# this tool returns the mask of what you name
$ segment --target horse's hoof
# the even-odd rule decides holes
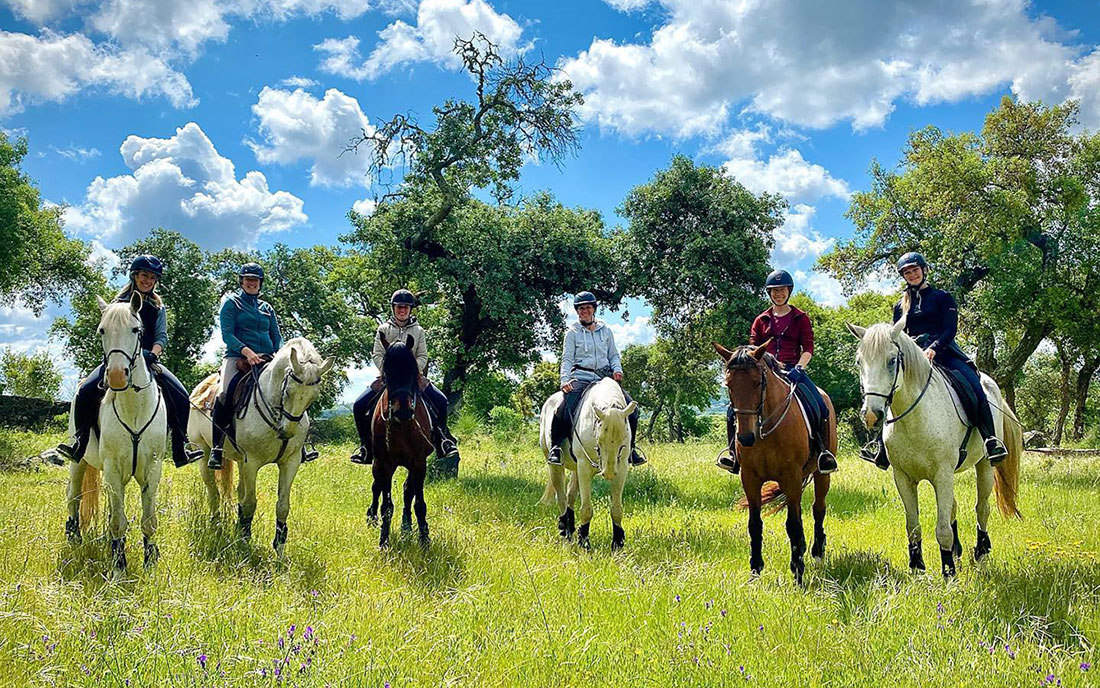
[[[410,533],[412,530],[412,525],[411,521],[407,522],[403,520],[401,526],[402,532],[406,533]]]
[[[426,533],[421,533],[418,538],[418,542],[421,547],[427,549],[430,545],[430,536]]]
[[[77,545],[81,543],[82,539],[78,518],[71,517],[66,521],[65,528],[65,533],[68,540],[71,545]]]
[[[154,543],[147,543],[144,548],[144,568],[152,568],[159,560],[160,556],[159,547]]]
[[[813,561],[817,564],[823,564],[825,560],[824,555],[820,555],[812,554],[811,557]]]
[[[580,549],[587,551],[591,551],[591,547],[590,542],[588,538],[583,538],[578,540],[577,544]]]

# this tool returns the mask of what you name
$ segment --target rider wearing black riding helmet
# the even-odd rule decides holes
[[[774,270],[766,279],[765,287],[772,305],[755,319],[750,329],[749,345],[757,346],[768,343],[768,350],[780,364],[788,380],[797,386],[800,399],[807,405],[810,417],[816,421],[810,437],[811,447],[818,457],[818,469],[823,475],[837,470],[836,458],[828,448],[828,434],[829,420],[828,409],[820,392],[805,371],[813,355],[814,341],[812,322],[807,314],[788,303],[795,287],[793,277],[786,270]],[[727,413],[727,430],[728,446],[719,455],[715,464],[735,474],[740,471],[736,452],[733,448],[736,431],[736,414],[731,406]]]
[[[459,455],[456,438],[451,434],[448,425],[448,399],[427,377],[428,359],[426,344],[426,332],[412,313],[417,304],[416,296],[409,289],[399,289],[391,295],[391,317],[377,328],[372,355],[373,362],[380,375],[353,404],[353,416],[361,443],[360,448],[351,457],[352,462],[366,465],[373,464],[372,415],[374,406],[384,386],[384,381],[381,375],[386,349],[382,342],[383,337],[390,343],[406,341],[410,335],[414,339],[413,350],[420,376],[420,393],[427,399],[432,416],[432,442],[439,460],[458,461]]]
[[[142,326],[140,344],[144,358],[163,393],[171,439],[173,462],[179,468],[201,458],[202,450],[188,442],[186,434],[189,411],[188,392],[178,380],[158,359],[168,343],[166,309],[155,289],[163,274],[164,265],[157,257],[150,255],[139,255],[132,260],[129,271],[129,282],[117,295],[116,302],[129,302],[135,291],[141,295],[142,306],[138,313]],[[99,407],[105,393],[102,364],[91,372],[80,386],[73,400],[72,417],[75,436],[57,447],[58,454],[78,463],[85,454],[91,429],[96,423]]]
[[[559,379],[565,401],[557,408],[551,424],[551,447],[547,460],[551,465],[562,465],[562,444],[569,436],[572,426],[572,416],[581,399],[586,388],[606,377],[612,377],[616,382],[621,382],[623,375],[621,360],[611,329],[595,318],[597,303],[596,297],[591,292],[583,291],[576,294],[573,306],[578,315],[578,321],[569,326],[564,337]],[[631,452],[629,463],[633,465],[646,464],[646,457],[636,448],[637,428],[639,412],[636,408],[628,418],[631,432]],[[629,394],[623,389],[624,398],[628,404],[632,401]]]
[[[894,307],[893,319],[895,323],[905,316],[905,330],[925,352],[929,361],[953,372],[964,379],[972,390],[977,408],[968,409],[969,415],[983,438],[985,449],[991,465],[995,465],[1007,458],[1007,448],[996,435],[991,409],[977,371],[971,360],[961,349],[955,339],[958,326],[958,309],[955,299],[947,292],[930,286],[928,282],[929,264],[919,252],[908,252],[899,259],[896,266],[899,274],[905,281],[903,296]],[[860,456],[883,469],[889,468],[889,461],[880,435],[861,450]]]

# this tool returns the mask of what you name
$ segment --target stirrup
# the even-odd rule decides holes
[[[631,454],[628,461],[630,465],[639,466],[645,464],[648,460],[644,453],[636,447],[631,447]]]
[[[989,437],[984,444],[986,453],[988,457],[991,466],[995,466],[1005,460],[1008,454],[1007,449],[998,437]],[[993,447],[991,450],[991,443]]]
[[[720,468],[729,472],[735,475],[739,474],[740,470],[739,462],[735,456],[730,451],[729,447],[724,447],[719,453],[716,458],[715,465]]]
[[[358,450],[350,456],[350,462],[361,465],[370,465],[372,462],[372,458],[368,456],[366,448],[364,446],[360,446]]]
[[[559,466],[563,466],[561,447],[553,446],[547,456],[547,463],[550,465]]]
[[[184,453],[188,461],[188,464],[196,461],[203,457],[204,453],[202,449],[199,446],[192,442],[186,442],[184,446]]]
[[[317,459],[319,456],[319,452],[314,449],[308,449],[303,446],[301,453],[301,463],[307,463]]]
[[[447,437],[441,439],[439,446],[440,459],[451,459],[459,456],[457,441]]]
[[[826,475],[834,472],[838,470],[838,467],[835,456],[829,450],[823,450],[818,457],[818,472],[823,475]]]
[[[207,464],[208,469],[215,470],[221,470],[223,467],[223,448],[219,447],[216,447],[211,449],[210,455]]]
[[[77,462],[76,453],[79,447],[79,440],[73,440],[75,441],[71,444],[60,443],[56,448],[56,453],[68,461]]]
[[[887,470],[890,466],[884,445],[881,439],[868,441],[859,451],[860,458],[873,464],[877,467],[883,470]]]

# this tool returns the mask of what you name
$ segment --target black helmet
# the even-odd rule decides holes
[[[264,278],[264,270],[260,265],[254,262],[250,262],[241,266],[238,272],[238,278],[251,277],[259,278],[262,282]]]
[[[163,262],[158,258],[151,255],[139,255],[134,258],[130,265],[129,273],[132,274],[140,270],[147,271],[154,274],[159,278],[163,273]]]
[[[928,264],[922,254],[915,252],[908,252],[901,257],[897,263],[897,271],[900,275],[906,268],[916,265],[921,267],[924,271],[928,269]]]
[[[592,305],[594,308],[597,304],[597,300],[594,294],[587,291],[583,291],[576,294],[573,303],[575,309],[579,308],[582,305]]]
[[[790,273],[784,270],[777,270],[770,273],[766,279],[765,288],[768,289],[782,287],[788,287],[793,293],[794,287],[794,280]]]
[[[408,289],[399,289],[392,294],[390,303],[391,307],[397,305],[407,305],[414,308],[417,304],[415,295]]]

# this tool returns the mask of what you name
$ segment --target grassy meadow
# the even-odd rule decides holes
[[[323,446],[321,460],[302,468],[294,487],[287,564],[277,561],[271,548],[276,470],[261,471],[261,496],[251,545],[236,540],[231,526],[210,524],[197,469],[166,468],[160,494],[160,563],[149,572],[141,568],[141,534],[133,525],[128,539],[129,581],[109,583],[108,545],[102,520],[75,549],[63,538],[65,470],[0,473],[0,684],[14,686],[684,686],[693,685],[826,686],[1100,686],[1100,460],[1026,455],[1021,488],[1022,521],[991,517],[992,557],[977,569],[969,560],[974,541],[974,474],[959,480],[960,528],[966,552],[957,580],[947,584],[938,574],[931,487],[921,487],[927,575],[908,572],[903,512],[890,477],[846,453],[829,498],[828,551],[824,565],[809,561],[804,590],[791,581],[782,514],[765,518],[765,572],[758,580],[749,576],[746,514],[734,507],[740,483],[712,466],[716,444],[647,446],[650,464],[633,472],[625,489],[627,549],[612,555],[606,489],[599,493],[590,554],[558,540],[555,510],[537,505],[546,473],[533,441],[513,446],[483,437],[466,440],[460,479],[429,484],[427,496],[433,544],[425,551],[395,526],[395,546],[382,553],[364,516],[369,500],[370,470],[347,463],[350,446]],[[134,525],[141,511],[133,487],[127,505]]]

